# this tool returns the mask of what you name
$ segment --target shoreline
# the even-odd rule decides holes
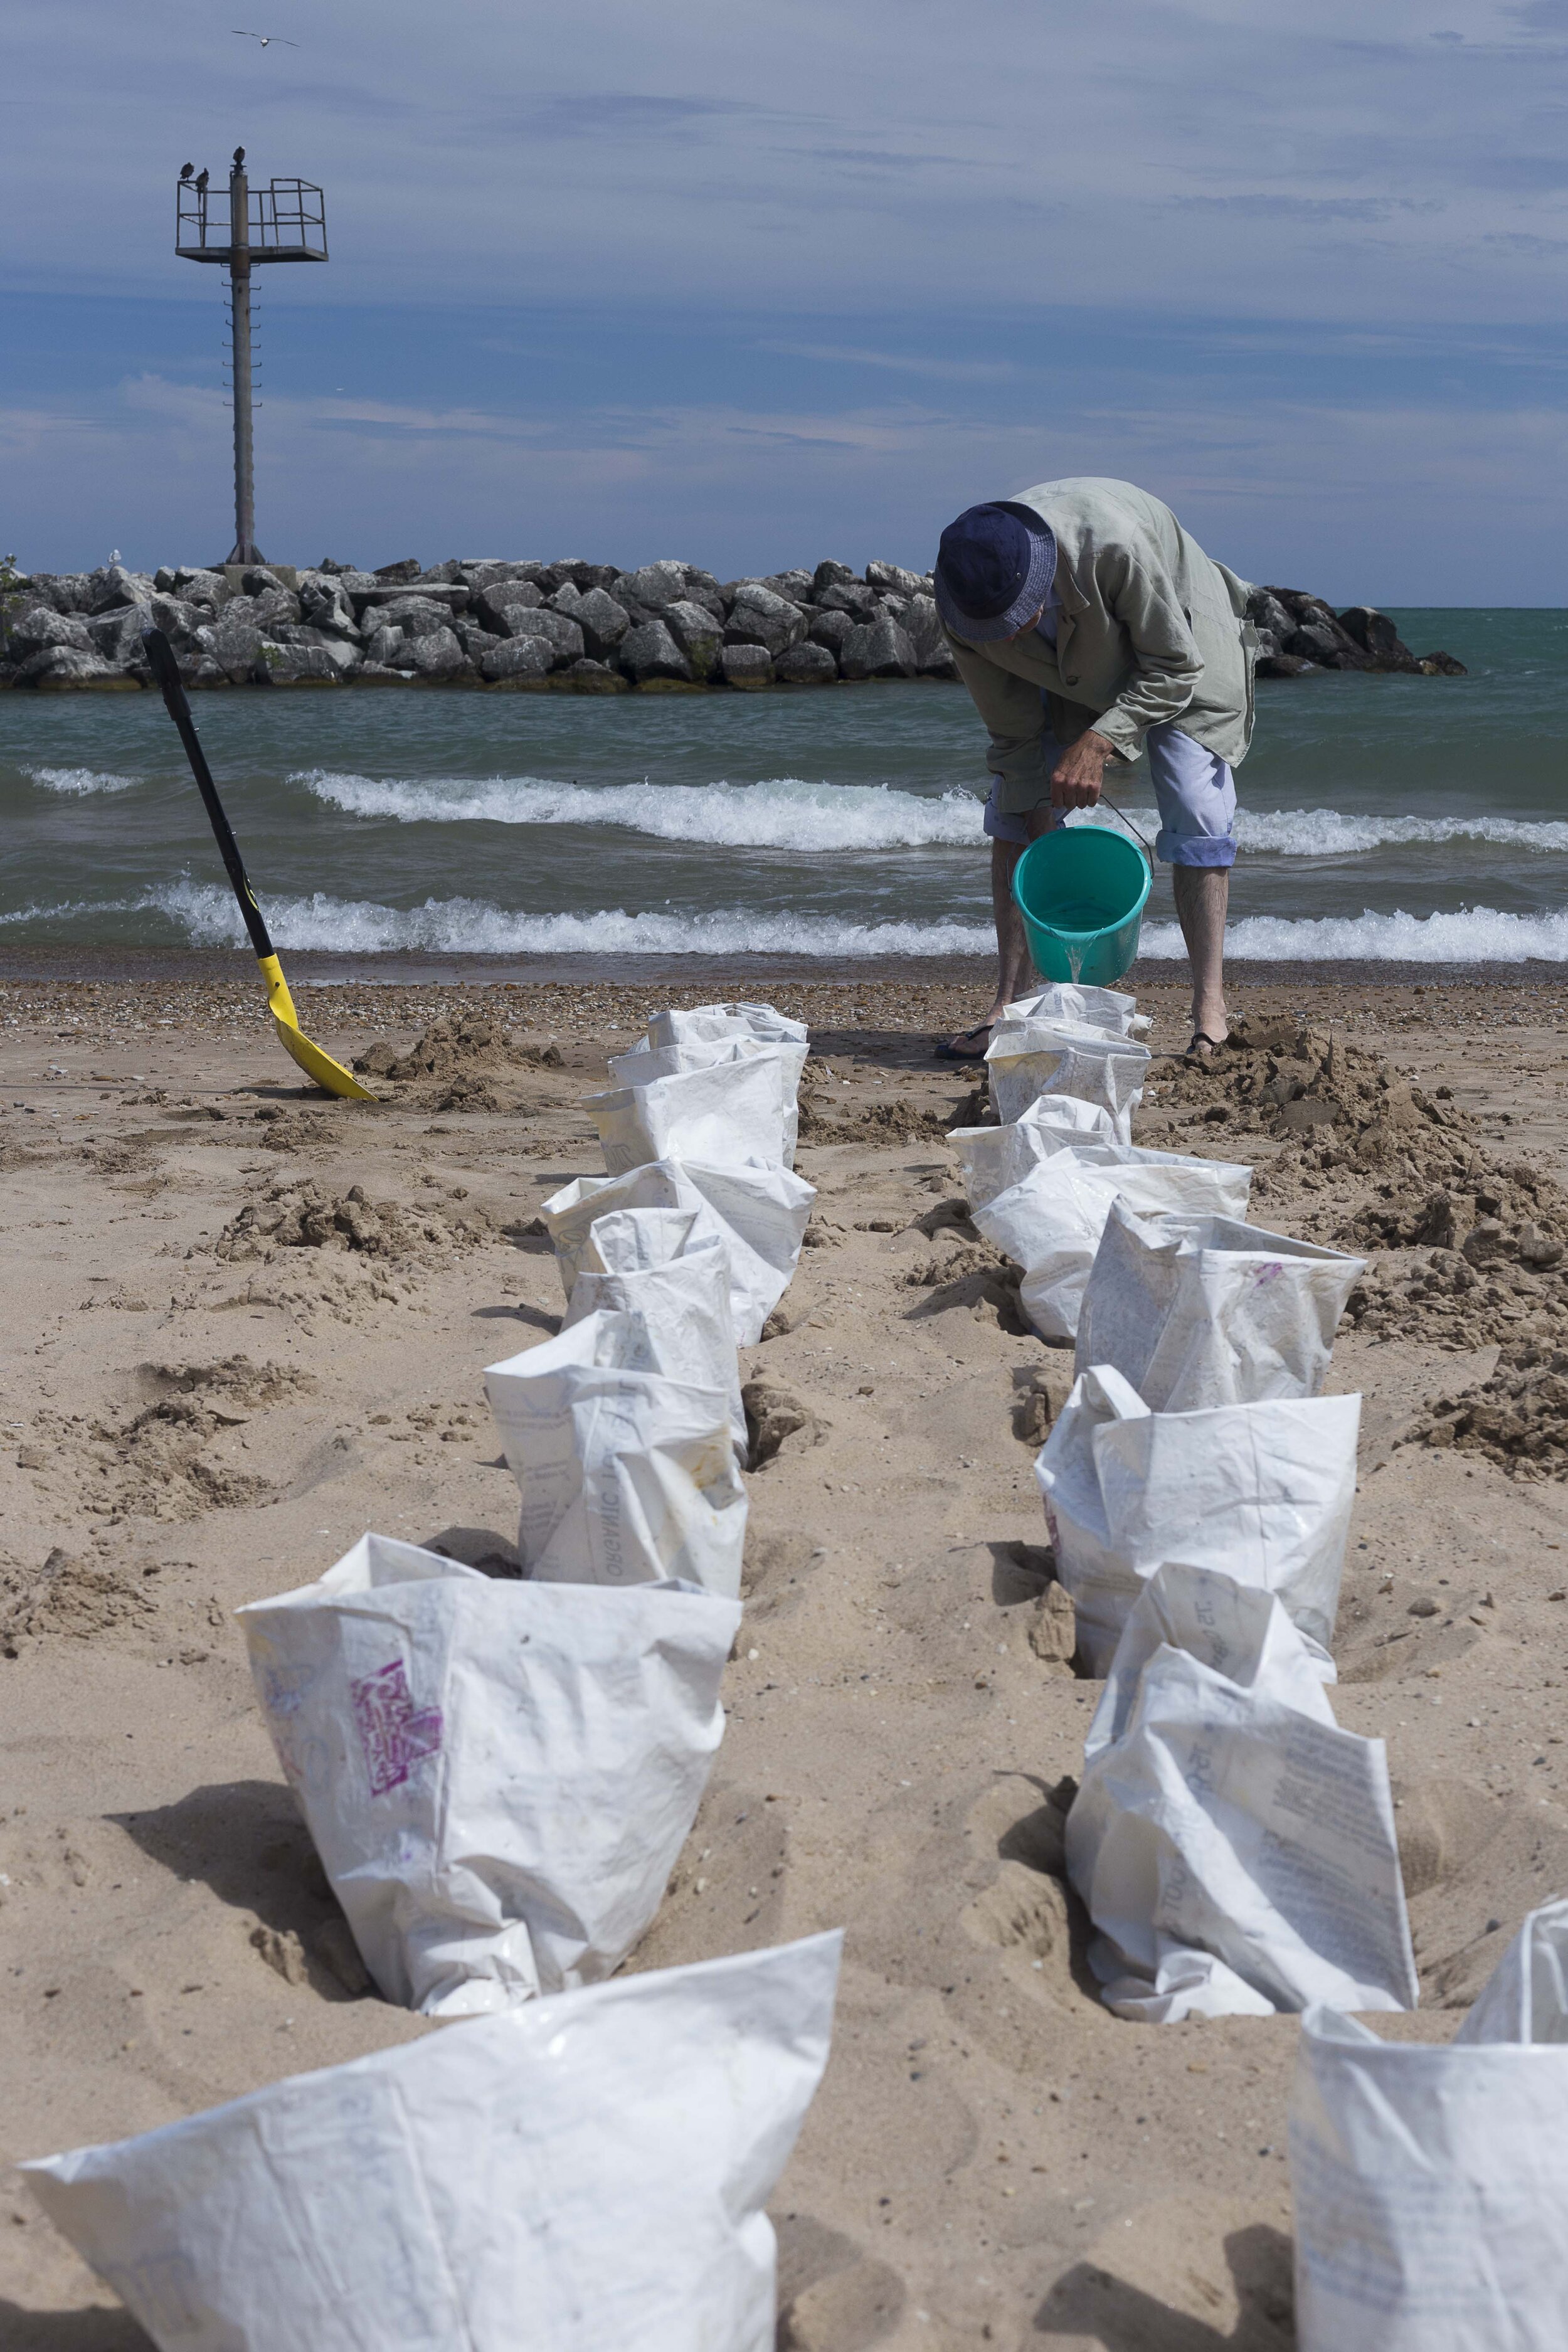
[[[827,960],[781,955],[488,955],[400,950],[361,954],[280,949],[291,979],[319,986],[674,985],[763,994],[773,985],[936,990],[985,987],[994,968],[991,956]],[[44,944],[0,949],[0,986],[124,982],[198,985],[254,981],[256,965],[249,949]],[[1369,987],[1429,991],[1448,988],[1568,991],[1568,964],[1536,958],[1516,962],[1435,963],[1347,959],[1318,961],[1251,960],[1233,955],[1227,960],[1234,990]],[[1142,959],[1118,984],[1132,992],[1185,984],[1183,960]]]

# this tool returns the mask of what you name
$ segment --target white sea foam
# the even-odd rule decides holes
[[[1243,848],[1310,857],[1358,856],[1385,845],[1439,845],[1468,840],[1542,853],[1568,852],[1568,822],[1521,820],[1479,814],[1444,818],[1402,817],[1382,814],[1352,816],[1327,808],[1274,812],[1238,811],[1237,838]]]
[[[784,849],[805,856],[882,848],[976,845],[983,840],[980,800],[960,790],[935,796],[877,786],[838,785],[785,777],[739,786],[721,781],[701,786],[639,784],[590,786],[530,777],[405,782],[318,770],[297,772],[289,780],[329,804],[358,816],[430,824],[495,823],[512,825],[613,827],[659,839],[743,849]]]
[[[1258,916],[1245,918],[1228,927],[1226,946],[1229,960],[1310,961],[1403,961],[1437,965],[1466,963],[1520,963],[1530,961],[1568,961],[1568,914],[1519,915],[1480,907],[1419,917],[1401,911],[1299,919]],[[1144,957],[1177,960],[1185,953],[1179,929],[1173,923],[1146,926],[1140,944]]]
[[[610,827],[663,840],[743,849],[781,849],[806,856],[882,848],[983,845],[980,799],[961,789],[932,796],[893,788],[778,778],[750,784],[659,785],[649,782],[591,786],[532,777],[384,779],[317,769],[295,772],[289,781],[349,814],[406,823]],[[1442,845],[1468,841],[1536,853],[1568,853],[1568,822],[1471,814],[1457,817],[1352,815],[1329,807],[1258,812],[1242,808],[1237,824],[1243,849],[1311,858],[1359,856],[1385,846]],[[122,789],[125,780],[103,779],[95,783],[58,783],[59,790]],[[1129,813],[1148,830],[1159,824],[1154,810],[1133,806]],[[1068,822],[1116,824],[1109,811]],[[34,772],[66,777],[87,772]]]
[[[44,766],[24,768],[22,772],[33,783],[41,789],[61,794],[74,796],[119,793],[133,788],[136,778],[83,768],[58,768]]]
[[[827,961],[991,954],[995,942],[989,923],[902,921],[856,923],[831,917],[736,907],[706,914],[600,909],[580,914],[529,915],[468,898],[431,898],[410,909],[321,894],[265,901],[268,922],[280,949],[363,954],[406,951],[484,955],[584,954],[799,955]],[[1227,953],[1233,961],[1409,962],[1426,964],[1568,962],[1568,913],[1520,916],[1482,907],[1421,917],[1400,912],[1321,919],[1243,918],[1227,931]],[[218,886],[184,881],[125,898],[36,903],[0,915],[0,928],[53,929],[124,914],[160,918],[191,946],[244,945],[247,936],[231,896]],[[1178,960],[1185,951],[1176,925],[1146,924],[1141,951],[1150,960]]]
[[[827,959],[967,955],[995,946],[989,925],[912,921],[857,924],[829,917],[793,916],[753,908],[674,914],[609,909],[534,917],[468,898],[431,898],[412,909],[315,893],[307,898],[266,898],[263,910],[279,949],[365,954],[402,950],[462,954],[786,954]],[[35,906],[0,918],[0,924],[54,926],[84,916],[143,913],[163,916],[195,946],[243,945],[247,938],[233,898],[217,886],[184,881],[121,900]]]

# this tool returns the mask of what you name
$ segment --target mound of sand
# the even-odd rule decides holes
[[[432,1252],[478,1245],[494,1238],[494,1223],[478,1205],[458,1211],[441,1200],[414,1210],[390,1201],[373,1202],[360,1184],[338,1195],[308,1180],[274,1184],[262,1201],[247,1202],[212,1244],[212,1254],[226,1262],[268,1261],[279,1249],[308,1248],[360,1253],[394,1262],[427,1259]]]
[[[1503,1347],[1494,1374],[1486,1381],[1455,1395],[1433,1399],[1427,1414],[1410,1430],[1404,1440],[1480,1454],[1519,1477],[1568,1476],[1568,1346],[1528,1338]]]
[[[128,1624],[143,1622],[156,1612],[148,1594],[115,1570],[58,1548],[51,1549],[39,1570],[29,1572],[15,1567],[0,1568],[0,1655],[15,1660],[22,1641],[56,1633],[80,1639],[94,1638]]]

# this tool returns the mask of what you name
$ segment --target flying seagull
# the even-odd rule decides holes
[[[278,41],[284,46],[297,47],[300,45],[280,37],[268,36],[237,28],[231,28],[237,37],[256,38],[264,48],[274,41]]]
[[[180,179],[182,183],[189,182],[195,170],[194,163],[187,162],[181,169]]]

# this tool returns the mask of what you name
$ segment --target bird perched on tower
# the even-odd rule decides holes
[[[195,170],[194,163],[188,162],[182,167],[179,177],[182,183],[189,182]]]
[[[197,191],[205,194],[207,188],[209,180],[209,171],[205,167],[196,177],[194,184]]]

